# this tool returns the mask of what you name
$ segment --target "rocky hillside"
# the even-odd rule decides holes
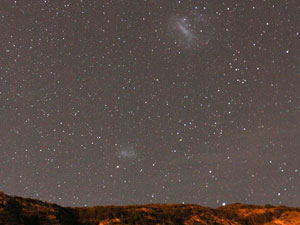
[[[195,224],[204,225],[209,224],[218,225],[237,225],[241,224],[246,225],[254,225],[258,224],[273,225],[300,225],[300,209],[282,206],[276,207],[270,205],[262,206],[235,204],[215,209],[193,205],[163,205],[157,204],[149,205],[127,206],[106,206],[88,207],[72,208],[64,207],[36,200],[9,196],[0,192],[0,225],[36,225],[41,224],[54,225],[94,225],[125,224],[159,224],[163,225],[182,224],[190,225]]]

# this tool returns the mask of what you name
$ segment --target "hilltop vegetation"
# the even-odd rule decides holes
[[[256,225],[260,224],[271,225],[300,225],[300,209],[283,206],[276,207],[270,205],[262,206],[235,204],[215,209],[196,205],[164,204],[135,205],[129,206],[105,206],[87,207],[69,208],[36,200],[17,197],[12,197],[0,192],[0,225],[40,225],[45,224],[52,225],[98,225],[121,224],[163,224],[167,225],[184,224],[189,225],[196,224],[207,225],[205,224],[224,225],[228,224],[237,225]]]

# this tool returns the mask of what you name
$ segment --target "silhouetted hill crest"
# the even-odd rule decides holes
[[[241,224],[246,225],[255,225],[259,224],[272,225],[300,225],[300,209],[292,207],[267,205],[265,206],[247,205],[238,203],[221,207],[215,209],[196,205],[180,204],[150,204],[144,205],[112,206],[79,207],[75,208],[65,207],[33,199],[10,196],[0,191],[0,225],[40,225],[44,224],[51,225],[98,225],[121,224],[164,224],[168,225],[183,224],[187,225],[198,224],[204,225],[208,224],[221,225],[237,225]]]

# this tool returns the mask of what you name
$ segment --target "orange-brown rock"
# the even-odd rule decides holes
[[[88,207],[70,208],[36,200],[9,196],[0,191],[0,225],[89,225],[107,225],[138,224],[145,225],[149,224],[164,225],[173,225],[177,224],[188,225],[257,225],[261,224],[268,225],[300,225],[300,209],[291,207],[281,206],[276,207],[271,205],[261,206],[238,204],[238,203],[215,209],[196,205],[168,204],[170,205],[160,204],[126,206],[104,206]]]

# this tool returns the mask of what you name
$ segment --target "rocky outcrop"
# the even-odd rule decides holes
[[[18,197],[13,197],[6,195],[2,192],[0,195],[0,225],[20,225],[31,225],[46,224],[53,225],[51,224],[59,225],[76,224],[78,221],[78,216],[75,214],[77,213],[74,209],[61,207],[55,204],[46,203],[41,201],[31,199],[27,199]]]
[[[149,224],[166,225],[180,224],[185,225],[243,225],[256,225],[260,224],[269,225],[300,225],[300,209],[291,207],[281,206],[276,207],[271,205],[261,206],[238,204],[234,204],[215,209],[194,205],[184,205],[176,204],[170,205],[158,204],[127,206],[107,206],[85,207],[74,208],[62,207],[58,205],[31,199],[8,196],[0,191],[0,225],[95,225],[109,225],[132,224],[140,224],[145,225]]]

